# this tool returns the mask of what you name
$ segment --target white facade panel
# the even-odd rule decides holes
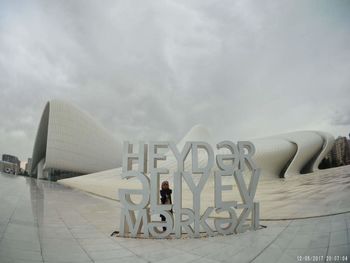
[[[43,169],[57,169],[85,174],[98,172],[119,167],[121,163],[122,145],[111,134],[92,119],[88,114],[65,102],[54,100],[47,103],[40,122],[33,152],[33,171],[37,167],[39,162],[44,159]],[[334,141],[333,136],[327,133],[315,131],[299,131],[258,139],[252,140],[257,150],[254,159],[262,170],[262,179],[283,177],[315,171],[324,157],[332,148]],[[217,153],[215,142],[203,126],[197,125],[177,144],[181,150],[186,141],[205,141],[211,144]],[[168,165],[175,167],[175,160],[170,157]],[[206,155],[200,155],[200,163],[205,164]]]
[[[284,175],[282,173],[285,168],[289,162],[295,155],[297,151],[297,145],[288,141],[282,139],[276,138],[270,138],[266,139],[251,140],[256,148],[256,153],[253,157],[254,161],[256,161],[258,167],[260,167],[262,172],[261,173],[262,179],[278,178]]]
[[[114,168],[120,166],[121,162],[121,143],[116,141],[109,132],[102,127],[87,114],[68,103],[56,100],[47,103],[38,130],[33,153],[33,170],[37,165],[41,159],[45,158],[44,169],[54,168],[55,169],[75,172],[80,173],[91,173]]]

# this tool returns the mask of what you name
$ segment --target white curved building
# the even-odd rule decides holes
[[[262,171],[262,179],[285,177],[317,171],[319,165],[325,156],[332,148],[334,141],[334,137],[328,133],[316,131],[297,131],[289,133],[258,139],[249,140],[255,145],[256,152],[253,158]],[[210,135],[210,134],[206,128],[200,125],[196,125],[191,129],[177,145],[180,150],[187,141],[205,141],[212,145],[215,152],[215,143],[217,143]],[[204,166],[206,162],[206,154],[199,154],[199,162]]]
[[[58,171],[62,174],[57,179],[78,175],[94,173],[120,167],[122,150],[121,145],[112,135],[96,122],[86,113],[78,109],[69,103],[57,100],[53,100],[46,104],[38,129],[32,156],[33,163],[32,174],[36,174],[38,178],[44,178],[53,179],[49,176]],[[323,158],[332,148],[334,141],[333,136],[327,133],[316,131],[298,131],[264,138],[251,140],[256,148],[255,160],[262,171],[262,179],[285,177],[316,171]],[[218,143],[212,139],[206,128],[197,124],[190,131],[178,144],[178,148],[182,148],[186,141],[205,141],[211,144]],[[201,153],[199,162],[205,165],[206,155]],[[169,159],[168,168],[175,164],[175,160]]]
[[[331,134],[323,132],[317,131],[318,134],[322,137],[323,141],[323,143],[321,151],[318,155],[314,162],[312,167],[311,170],[314,171],[318,170],[320,168],[318,168],[320,164],[325,157],[331,150],[335,142],[335,140],[333,136]]]
[[[252,141],[256,148],[256,152],[253,158],[257,165],[257,166],[261,168],[262,174],[262,178],[266,179],[284,177],[284,171],[297,152],[297,147],[296,145],[285,140],[280,138],[267,138],[263,139],[252,140]]]
[[[296,176],[303,177],[302,173],[309,173],[317,170],[320,161],[331,148],[333,144],[334,139],[330,134],[311,131],[302,131],[251,140],[256,148],[256,152],[253,158],[257,165],[261,170],[261,180],[265,181],[262,185],[279,185],[283,183],[279,178]],[[129,180],[121,180],[122,168],[117,168],[108,170],[80,177],[64,179],[59,181],[62,184],[112,199],[117,199],[116,192],[118,188],[140,187],[137,185],[130,184]],[[214,142],[208,131],[202,126],[196,124],[184,137],[177,145],[180,151],[186,141],[199,141]],[[177,170],[177,162],[173,155],[169,153],[166,160],[160,162],[158,167],[165,167],[169,169],[170,175]],[[201,151],[198,157],[200,166],[205,166],[207,161],[207,155]],[[185,169],[191,171],[191,161],[189,157],[185,162]],[[214,185],[213,177],[211,177],[209,184]],[[211,143],[216,155],[215,145]],[[171,175],[167,180],[172,183]],[[214,167],[214,171],[219,168]],[[229,177],[225,179],[231,180]],[[192,176],[197,178],[196,175]]]
[[[258,165],[262,170],[263,178],[274,177],[285,177],[313,172],[317,170],[321,161],[331,149],[334,143],[334,137],[328,133],[315,131],[298,131],[256,140],[252,140],[257,150],[254,158]]]
[[[116,141],[109,132],[96,122],[87,114],[69,103],[57,100],[52,100],[46,104],[45,108],[42,115],[37,133],[32,156],[32,173],[39,178],[43,178],[52,179],[51,176],[58,173],[58,178],[66,177],[97,172],[117,167],[121,165],[121,143]]]

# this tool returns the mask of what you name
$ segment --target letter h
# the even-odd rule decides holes
[[[134,153],[133,151],[133,147],[134,145],[129,143],[129,141],[125,141],[123,145],[123,153],[122,168],[122,172],[125,173],[133,170],[133,161],[138,161],[138,171],[142,173],[147,173],[147,146],[148,145],[143,142],[139,142],[138,153]]]

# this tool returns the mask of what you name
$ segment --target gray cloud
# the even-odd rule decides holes
[[[350,125],[350,111],[348,108],[347,111],[336,111],[333,116],[331,124],[342,126],[346,126]]]
[[[350,95],[350,4],[346,1],[219,1],[198,0],[188,1],[49,1],[8,1],[0,2],[0,115],[2,122],[0,129],[0,151],[17,154],[23,159],[31,154],[37,126],[46,101],[55,98],[67,100],[86,110],[119,138],[126,139],[180,139],[193,125],[200,123],[208,127],[216,138],[239,140],[302,129],[318,129],[331,132],[335,135],[346,134],[350,131],[348,99]]]

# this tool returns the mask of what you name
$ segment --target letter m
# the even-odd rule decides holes
[[[147,227],[149,220],[149,216],[148,209],[140,209],[138,213],[136,218],[135,213],[135,211],[126,209],[125,208],[121,210],[122,216],[121,214],[120,229],[120,236],[125,236],[126,233],[130,233],[131,238],[132,237],[136,237],[138,233],[141,233],[142,226],[145,226],[143,227],[144,233],[144,237],[149,237],[148,227]]]

